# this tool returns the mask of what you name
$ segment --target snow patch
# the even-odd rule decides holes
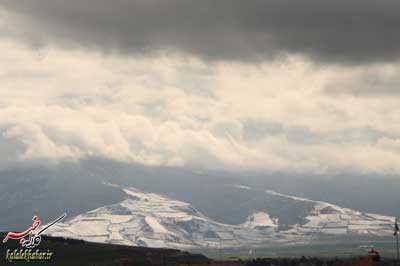
[[[162,226],[155,218],[151,217],[147,216],[149,217],[145,217],[145,220],[147,224],[151,227],[154,233],[167,234],[170,232]]]
[[[246,222],[241,225],[242,227],[249,228],[266,227],[271,227],[275,228],[278,227],[277,222],[278,221],[270,217],[270,215],[265,212],[258,212],[253,214],[248,217]]]

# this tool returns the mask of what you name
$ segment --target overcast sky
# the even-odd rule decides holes
[[[310,0],[217,0],[112,0],[0,0],[0,164],[73,160],[94,156],[99,156],[126,162],[214,169],[280,171],[302,174],[330,174],[341,173],[397,175],[400,171],[400,21],[398,0],[340,0],[332,1]]]

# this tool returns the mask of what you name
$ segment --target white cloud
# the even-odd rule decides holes
[[[260,65],[232,63],[209,63],[193,58],[174,55],[151,57],[123,57],[111,54],[106,56],[94,52],[62,49],[50,47],[40,51],[28,48],[15,41],[4,39],[0,41],[0,104],[0,127],[3,133],[0,142],[15,145],[15,162],[75,159],[91,156],[100,156],[116,160],[157,165],[170,165],[230,169],[258,169],[304,173],[328,173],[344,171],[363,173],[393,174],[400,172],[400,133],[398,99],[397,95],[374,97],[357,92],[333,94],[328,91],[345,84],[354,88],[363,83],[365,75],[384,76],[381,85],[392,84],[400,78],[400,64],[357,67],[319,66],[300,57],[292,56]],[[0,159],[2,164],[9,163],[9,159]],[[9,147],[3,151],[8,154]]]

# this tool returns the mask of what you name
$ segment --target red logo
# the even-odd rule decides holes
[[[65,213],[49,224],[47,225],[38,232],[35,232],[39,227],[41,224],[41,222],[37,216],[34,216],[32,219],[33,223],[31,227],[30,227],[26,230],[20,233],[9,232],[3,240],[3,243],[5,243],[10,239],[21,240],[19,241],[22,246],[26,248],[31,249],[37,246],[41,243],[41,234],[46,230],[53,226],[62,220],[66,217]]]

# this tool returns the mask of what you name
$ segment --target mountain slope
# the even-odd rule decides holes
[[[236,225],[245,223],[253,213],[266,213],[273,218],[279,218],[279,231],[287,230],[297,224],[302,224],[305,217],[314,210],[314,203],[266,194],[265,190],[269,189],[286,194],[316,199],[352,209],[370,213],[378,213],[395,216],[398,212],[398,191],[400,187],[400,179],[389,180],[382,178],[359,177],[356,183],[351,176],[348,180],[324,177],[314,179],[306,177],[300,178],[280,174],[254,173],[239,173],[200,171],[184,168],[152,167],[128,164],[93,158],[89,160],[83,160],[78,163],[66,162],[46,167],[32,165],[13,167],[0,170],[0,210],[4,215],[0,216],[0,229],[4,231],[21,231],[26,229],[33,215],[37,215],[44,221],[48,221],[66,211],[71,218],[106,205],[111,205],[123,201],[126,195],[121,189],[104,185],[104,183],[113,183],[125,187],[134,187],[140,190],[163,195],[190,204],[203,214],[215,221],[225,224]],[[231,185],[239,184],[254,187],[250,190]]]
[[[384,236],[392,234],[393,217],[364,213],[337,206],[332,204],[285,195],[271,191],[263,191],[266,197],[273,202],[282,202],[289,206],[302,206],[302,214],[295,219],[300,222],[294,224],[282,223],[284,216],[280,217],[278,212],[260,211],[254,208],[254,212],[249,215],[244,223],[231,224],[221,223],[207,217],[197,210],[190,204],[153,193],[146,193],[130,187],[123,190],[127,198],[119,203],[102,207],[77,216],[69,221],[51,228],[48,233],[53,236],[63,236],[91,241],[140,246],[184,248],[205,247],[232,247],[237,246],[260,245],[271,243],[287,243],[295,241],[309,241],[321,235],[373,235]],[[236,189],[245,190],[251,193],[253,189],[241,186],[232,186]]]
[[[309,233],[319,233],[331,235],[354,234],[365,235],[387,236],[391,235],[393,231],[394,217],[392,217],[355,211],[347,208],[343,208],[333,204],[319,201],[313,201],[308,199],[290,196],[279,193],[273,191],[267,190],[266,193],[291,200],[298,201],[308,202],[314,205],[313,210],[306,215],[303,223],[296,225],[286,232],[292,232],[300,234]]]
[[[120,203],[107,206],[79,215],[68,222],[53,227],[48,233],[53,236],[63,236],[97,242],[104,242],[118,244],[159,247],[189,248],[196,247],[215,247],[219,245],[230,246],[238,246],[248,243],[260,243],[273,237],[274,230],[254,230],[243,227],[224,224],[213,221],[194,209],[191,205],[154,194],[141,192],[133,188],[124,188],[127,198]]]

